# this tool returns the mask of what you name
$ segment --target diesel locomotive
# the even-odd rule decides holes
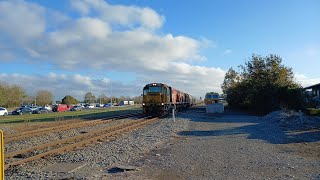
[[[143,112],[145,115],[160,116],[165,115],[172,111],[172,108],[176,110],[181,109],[188,108],[196,104],[196,99],[192,96],[167,85],[162,83],[151,83],[146,85],[143,89]]]
[[[214,92],[209,92],[207,93],[206,93],[204,101],[206,105],[210,104],[217,103],[220,101],[219,94]]]

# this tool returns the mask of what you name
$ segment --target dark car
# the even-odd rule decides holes
[[[41,107],[37,108],[37,109],[32,111],[33,114],[40,114],[45,113],[49,113],[49,111],[47,109],[43,107]]]
[[[69,110],[72,111],[81,111],[82,109],[82,107],[80,106],[74,106]]]
[[[105,103],[103,107],[111,107],[111,103],[107,103],[106,105]]]
[[[19,115],[28,114],[32,114],[32,110],[30,108],[26,107],[21,107],[19,108],[15,109],[17,110],[12,111],[12,115]]]

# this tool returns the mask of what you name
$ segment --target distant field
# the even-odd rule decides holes
[[[70,119],[89,119],[102,118],[118,114],[120,114],[132,112],[140,112],[141,110],[141,106],[139,105],[135,105],[131,106],[118,107],[108,108],[101,108],[79,111],[56,112],[52,113],[44,114],[20,115],[0,116],[0,124],[26,122],[26,121],[31,122],[40,122]]]

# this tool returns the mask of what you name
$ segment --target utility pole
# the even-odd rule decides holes
[[[110,80],[111,92],[111,110],[113,105],[112,92],[112,82]]]

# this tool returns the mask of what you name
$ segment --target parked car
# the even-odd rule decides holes
[[[103,104],[101,104],[97,103],[96,106],[97,107],[103,107]]]
[[[7,116],[8,114],[8,112],[6,108],[2,107],[0,107],[0,116]]]
[[[26,107],[21,107],[19,108],[15,109],[17,110],[12,111],[12,115],[19,115],[28,114],[32,114],[32,110],[30,108]]]
[[[107,103],[106,105],[105,103],[103,107],[111,107],[111,103]]]
[[[94,105],[88,104],[87,105],[86,103],[85,108],[90,108],[88,109],[94,108]]]
[[[72,111],[81,111],[82,109],[82,107],[80,106],[74,106],[69,110]]]
[[[32,111],[33,114],[40,114],[45,113],[49,113],[49,112],[46,108],[42,107],[38,107],[38,109]]]
[[[58,105],[54,105],[52,109],[53,112],[64,112],[69,110],[72,106],[71,106],[64,104],[56,104]]]
[[[30,106],[29,108],[33,111],[31,112],[37,111],[39,107],[35,106]]]
[[[49,111],[53,110],[52,109],[50,105],[46,105],[42,107]]]

